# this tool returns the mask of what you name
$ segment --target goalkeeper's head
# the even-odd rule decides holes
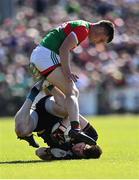
[[[92,159],[90,158],[96,159],[100,157],[102,153],[102,149],[97,145],[90,145],[86,144],[83,142],[75,144],[72,148],[73,153],[77,154],[75,155],[81,158],[88,159]]]
[[[100,157],[102,153],[102,149],[97,145],[94,145],[86,147],[84,151],[83,152],[84,158],[88,159],[93,158],[95,159],[100,158]]]

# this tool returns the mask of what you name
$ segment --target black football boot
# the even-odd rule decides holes
[[[35,148],[38,148],[39,146],[39,145],[35,140],[33,136],[33,134],[29,135],[31,136],[19,137],[18,138],[18,139],[27,141],[29,144],[31,146]]]

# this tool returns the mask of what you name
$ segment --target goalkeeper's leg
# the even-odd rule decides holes
[[[24,103],[18,112],[16,113],[15,118],[15,131],[19,139],[22,139],[28,141],[30,145],[34,147],[38,147],[38,145],[35,141],[32,134],[33,130],[36,128],[38,120],[36,115],[33,119],[30,115],[30,110],[33,102],[35,98],[38,94],[42,85],[42,82],[44,81],[38,81],[40,82],[36,83],[30,91]]]

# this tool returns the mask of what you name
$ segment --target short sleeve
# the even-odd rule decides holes
[[[79,26],[75,28],[71,31],[75,33],[78,39],[79,44],[80,43],[87,38],[89,32],[89,28],[88,30],[85,26]]]

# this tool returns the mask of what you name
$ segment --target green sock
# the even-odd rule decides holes
[[[54,88],[54,85],[50,85],[46,88],[50,91]]]

